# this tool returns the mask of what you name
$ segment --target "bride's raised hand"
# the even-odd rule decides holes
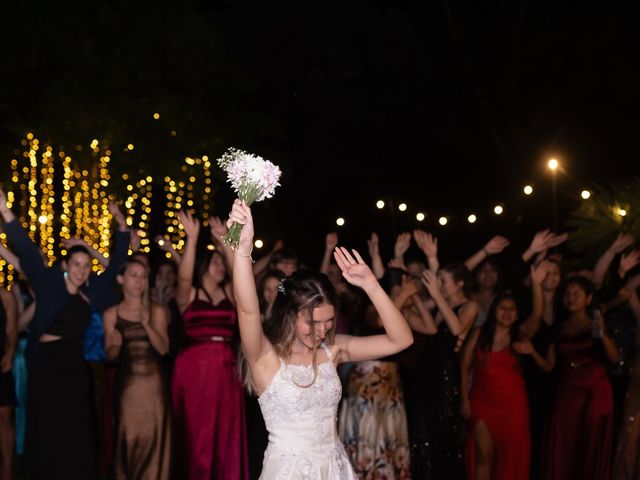
[[[340,269],[344,278],[351,284],[359,287],[366,291],[370,290],[379,284],[372,271],[355,249],[352,249],[352,254],[344,247],[336,247],[334,251],[334,257],[338,266]]]
[[[229,218],[226,223],[227,228],[230,228],[233,223],[235,222],[243,226],[241,232],[239,242],[239,247],[242,247],[242,253],[250,252],[252,249],[252,244],[254,233],[254,228],[252,214],[250,207],[243,201],[236,199],[233,204],[232,209],[229,215]]]

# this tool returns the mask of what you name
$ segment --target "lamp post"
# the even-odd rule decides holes
[[[553,228],[554,232],[557,232],[557,171],[559,166],[559,162],[555,158],[551,158],[547,164],[548,168],[551,170],[552,176],[552,202]]]

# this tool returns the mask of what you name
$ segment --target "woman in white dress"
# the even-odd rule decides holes
[[[293,274],[282,282],[270,315],[262,325],[252,266],[251,254],[254,231],[251,210],[243,202],[235,200],[228,225],[235,221],[243,226],[233,265],[233,284],[239,323],[247,387],[259,393],[259,401],[269,435],[269,444],[265,453],[261,480],[356,480],[356,476],[338,436],[336,422],[338,404],[341,396],[341,384],[335,368],[338,363],[371,360],[394,354],[408,347],[413,340],[410,328],[400,312],[382,288],[369,268],[355,250],[350,253],[345,248],[336,248],[334,255],[345,279],[350,283],[363,289],[378,312],[385,330],[384,334],[365,337],[335,335],[335,291],[325,275],[302,270]]]

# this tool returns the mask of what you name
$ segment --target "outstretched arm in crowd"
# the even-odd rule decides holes
[[[403,284],[401,289],[397,296],[393,299],[396,306],[402,311],[409,324],[414,331],[428,335],[432,335],[437,333],[437,326],[433,317],[420,298],[418,294],[419,290],[415,283],[411,280],[407,280]],[[418,315],[411,308],[407,308],[403,311],[403,307],[408,307],[410,303],[417,310]]]
[[[372,264],[372,270],[376,279],[380,280],[384,276],[385,268],[380,254],[379,247],[379,239],[377,234],[373,232],[370,237],[367,241],[368,249]]]
[[[542,321],[544,312],[545,302],[542,288],[542,284],[549,270],[551,264],[547,261],[543,261],[537,265],[530,266],[531,273],[532,293],[532,310],[530,314],[520,326],[520,335],[524,338],[530,340],[538,330]]]
[[[477,304],[471,300],[460,309],[459,317],[447,302],[440,290],[440,283],[435,273],[431,272],[430,270],[426,270],[423,274],[423,282],[452,334],[459,337],[464,337],[473,325],[477,316]]]
[[[596,288],[600,288],[604,281],[607,272],[612,262],[616,256],[621,253],[635,241],[634,237],[630,234],[623,234],[621,233],[600,257],[596,263],[593,272],[593,283]]]
[[[338,243],[338,236],[336,232],[331,232],[326,234],[325,241],[325,248],[322,259],[320,267],[320,272],[324,274],[328,274],[332,258],[333,252]]]
[[[20,266],[20,262],[17,256],[7,248],[0,242],[0,255],[6,262],[14,267],[19,273],[23,273]]]
[[[181,259],[181,255],[176,251],[174,246],[169,238],[164,238],[161,236],[156,236],[155,240],[160,250],[170,254],[171,257],[177,266],[179,266]]]
[[[256,278],[258,277],[268,269],[270,263],[274,253],[282,249],[283,245],[283,240],[277,240],[274,245],[271,251],[254,262],[253,267],[253,273]]]
[[[182,211],[179,214],[179,219],[187,237],[187,239],[179,267],[175,299],[180,311],[183,312],[192,300],[193,292],[193,277],[195,265],[197,244],[200,231],[200,223],[198,219],[193,217],[190,213]]]
[[[232,277],[233,269],[233,263],[234,257],[232,248],[224,242],[223,238],[228,230],[223,221],[218,217],[210,217],[208,222],[210,228],[211,238],[214,243],[216,249],[218,249],[223,255],[229,276]]]
[[[543,260],[546,255],[546,252],[551,248],[559,245],[566,241],[568,237],[567,233],[557,235],[549,230],[548,229],[539,232],[535,234],[530,245],[529,246],[522,255],[522,259],[525,263],[529,263],[535,256],[541,256],[540,260]]]
[[[5,223],[4,227],[5,231],[15,250],[15,254],[19,261],[22,270],[24,274],[28,279],[34,290],[38,290],[41,282],[44,278],[47,268],[43,262],[40,250],[33,242],[17,220],[11,209],[7,207],[7,201],[5,193],[0,187],[0,215]]]
[[[427,259],[429,268],[433,273],[437,273],[439,267],[439,263],[437,255],[438,251],[438,239],[431,234],[420,230],[414,230],[413,237],[419,247],[425,255]]]
[[[96,259],[103,267],[107,267],[109,264],[109,259],[105,257],[99,251],[95,249],[87,243],[84,239],[72,237],[68,239],[63,239],[62,244],[67,250],[75,246],[81,246],[85,248],[89,253],[91,257]]]
[[[499,236],[495,236],[490,240],[477,252],[465,261],[465,265],[469,271],[473,271],[484,259],[491,255],[499,254],[509,245],[509,241],[505,237]]]
[[[406,270],[404,255],[408,249],[410,245],[411,239],[411,234],[407,232],[406,233],[402,233],[397,236],[396,241],[394,247],[394,256],[393,260],[404,269]]]

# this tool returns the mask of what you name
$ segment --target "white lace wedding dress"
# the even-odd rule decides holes
[[[337,435],[336,421],[338,404],[341,397],[341,384],[331,357],[329,349],[323,344],[329,360],[318,365],[316,379],[312,386],[304,388],[297,385],[308,385],[313,378],[312,366],[296,365],[287,365],[281,360],[281,364],[271,383],[258,399],[269,435],[269,443],[265,452],[261,480],[358,480],[350,464],[344,448]]]

